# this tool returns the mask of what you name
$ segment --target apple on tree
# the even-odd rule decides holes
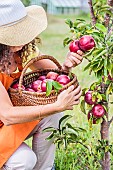
[[[87,116],[88,120],[89,121],[92,117],[92,123],[95,124],[96,124],[96,118],[94,117],[93,116],[91,112],[92,111],[89,111]]]
[[[81,50],[85,52],[92,49],[94,46],[95,48],[95,42],[92,36],[88,35],[86,35],[82,36],[79,40],[79,46]]]
[[[74,40],[76,41],[72,41],[69,45],[69,48],[70,52],[74,52],[75,54],[79,49],[80,51],[79,45],[79,41],[78,40]]]
[[[73,41],[69,44],[69,48],[70,52],[75,52],[75,53],[79,50],[80,50],[84,52],[85,52],[92,49],[94,46],[95,48],[95,42],[92,36],[89,35],[86,35],[82,36],[79,40],[75,40]]]
[[[101,117],[105,114],[105,110],[103,106],[100,104],[95,104],[92,109],[91,111],[94,117],[100,118]]]
[[[92,105],[96,103],[97,99],[95,98],[94,102],[92,96],[93,91],[88,91],[85,95],[84,99],[87,104]]]

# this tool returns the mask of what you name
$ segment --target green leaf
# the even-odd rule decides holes
[[[54,86],[54,89],[58,90],[62,89],[63,86],[59,83],[56,81],[52,81],[52,85]]]
[[[56,128],[50,127],[43,129],[43,132],[53,132],[55,129]]]
[[[103,25],[99,23],[96,23],[95,25],[97,29],[103,32],[104,33],[108,32],[107,31],[107,28]]]
[[[108,122],[106,115],[103,115],[103,119],[107,122]]]
[[[86,114],[85,107],[85,100],[82,100],[80,105],[81,111],[85,114]]]
[[[68,26],[69,25],[70,28],[74,27],[73,26],[73,22],[69,19],[66,19],[65,22]]]
[[[54,137],[54,133],[51,133],[46,139],[46,140],[50,140]]]
[[[72,116],[70,115],[66,115],[62,117],[59,121],[59,128],[61,131],[64,125],[65,127],[65,123],[66,124],[68,119],[72,118]]]
[[[76,138],[78,136],[78,132],[75,130],[71,128],[66,128],[65,132],[68,134],[72,134],[76,135]]]
[[[110,95],[108,94],[112,93],[113,89],[113,84],[111,83],[110,83],[106,91],[106,95]]]
[[[47,81],[46,86],[46,96],[49,96],[52,90],[52,81]]]
[[[64,39],[63,43],[64,47],[70,43],[72,41],[74,41],[70,38],[68,37]]]

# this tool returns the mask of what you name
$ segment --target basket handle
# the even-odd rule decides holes
[[[19,79],[19,84],[18,88],[20,95],[22,91],[22,89],[23,77],[26,72],[26,71],[29,67],[30,66],[34,63],[40,60],[44,59],[48,59],[54,62],[58,68],[59,69],[60,69],[61,71],[62,67],[58,61],[52,56],[46,55],[41,55],[32,59],[26,64],[21,73],[21,75]]]

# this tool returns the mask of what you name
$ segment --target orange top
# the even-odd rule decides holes
[[[12,125],[8,126],[5,126],[1,121],[0,124],[3,125],[0,129],[0,169],[3,165],[9,158],[13,153],[20,145],[26,138],[34,128],[39,122],[39,120],[35,121],[26,123]],[[20,73],[16,73],[12,75],[12,77],[9,76],[3,73],[0,73],[0,80],[7,91],[8,89],[15,78],[19,77],[20,75]]]

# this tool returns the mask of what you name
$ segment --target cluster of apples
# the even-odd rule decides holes
[[[79,50],[80,50],[84,52],[85,52],[92,49],[94,46],[95,48],[95,42],[92,36],[89,35],[86,35],[82,36],[79,40],[75,40],[70,43],[69,46],[70,51],[75,53]]]
[[[93,91],[88,90],[90,91],[86,92],[84,99],[87,104],[92,105],[93,105],[92,109],[88,112],[88,121],[92,116],[93,120],[93,124],[96,124],[96,120],[99,118],[100,118],[105,114],[105,110],[103,106],[101,104],[97,103],[97,98],[94,99],[94,101],[92,95]]]
[[[51,71],[46,74],[48,75],[45,75],[39,76],[37,80],[36,80],[31,84],[29,84],[26,88],[23,84],[22,87],[22,89],[27,91],[34,92],[46,92],[47,85],[46,87],[46,85],[48,81],[55,81],[62,85],[63,86],[67,84],[71,81],[69,76],[63,74],[59,75],[58,73]],[[17,89],[18,89],[19,84],[17,83],[13,85],[12,88]]]

